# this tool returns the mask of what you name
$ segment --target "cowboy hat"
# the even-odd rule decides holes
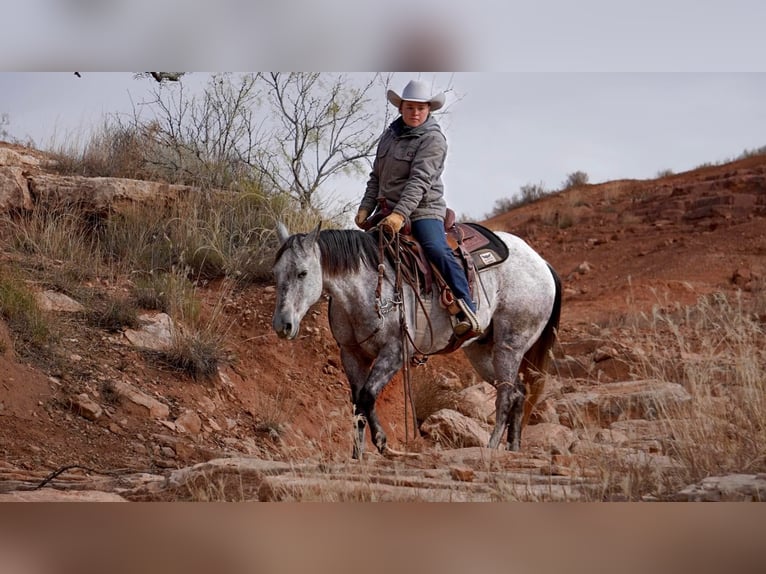
[[[444,105],[446,97],[443,91],[433,96],[429,96],[429,90],[424,82],[417,80],[411,80],[405,87],[400,96],[392,90],[387,90],[387,95],[388,101],[398,109],[400,108],[402,101],[426,102],[430,104],[430,111],[436,111]]]

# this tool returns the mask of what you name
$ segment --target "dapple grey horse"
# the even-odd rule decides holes
[[[382,454],[387,450],[386,437],[375,410],[376,397],[403,365],[403,343],[410,346],[408,357],[412,354],[413,344],[426,355],[445,348],[452,333],[450,317],[440,304],[438,293],[421,296],[405,283],[401,304],[394,287],[395,266],[386,256],[383,260],[385,278],[378,298],[380,252],[378,240],[373,233],[353,230],[320,230],[321,224],[309,233],[290,235],[280,222],[276,230],[281,245],[275,257],[273,272],[276,285],[276,302],[272,325],[279,337],[293,339],[297,336],[303,316],[325,291],[330,296],[329,322],[333,335],[339,346],[342,364],[351,388],[351,397],[357,419],[353,457],[358,459],[363,451],[365,427],[369,423],[372,442]],[[462,348],[478,374],[496,388],[496,423],[487,446],[497,448],[506,429],[508,450],[519,450],[522,425],[526,423],[544,384],[542,375],[556,337],[561,307],[561,283],[553,268],[521,238],[504,232],[495,232],[509,248],[509,257],[499,264],[481,271],[475,296],[482,335],[464,342]],[[430,329],[416,329],[417,314],[424,298],[430,310]],[[399,304],[404,305],[409,341],[402,337],[400,312],[384,312]]]

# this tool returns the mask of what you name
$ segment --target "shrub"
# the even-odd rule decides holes
[[[487,219],[506,213],[510,211],[517,206],[517,202],[510,198],[501,198],[494,201],[492,210],[484,217]]]
[[[104,329],[111,332],[117,332],[127,328],[135,328],[138,324],[138,311],[134,302],[125,297],[110,297],[102,304],[91,309],[89,316],[90,323],[97,327]]]
[[[757,156],[766,154],[766,146],[763,146],[759,148],[750,149],[746,149],[735,159],[744,159]]]
[[[549,194],[542,181],[536,184],[529,183],[524,185],[520,188],[520,197],[518,201],[518,206],[536,201]]]
[[[568,190],[577,187],[582,186],[587,184],[589,180],[587,173],[580,171],[576,171],[569,174],[562,184],[562,190]]]
[[[446,379],[435,376],[433,371],[425,368],[415,370],[412,374],[412,400],[419,425],[434,413],[442,409],[454,409],[458,402],[458,390],[451,387]]]
[[[5,241],[11,248],[30,254],[42,256],[42,265],[53,266],[57,274],[61,274],[62,261],[66,272],[79,280],[100,274],[102,258],[100,247],[92,232],[93,224],[85,214],[62,204],[40,205],[30,212],[22,214],[15,218],[5,217]]]
[[[516,197],[512,198],[501,198],[495,201],[492,211],[485,216],[489,218],[506,213],[517,207],[536,201],[549,194],[550,192],[546,190],[543,181],[535,184],[531,183],[527,183],[521,187]]]
[[[174,268],[167,272],[156,272],[150,273],[135,280],[134,292],[136,304],[144,309],[161,311],[170,315],[193,323],[199,320],[200,304],[195,295],[195,285],[188,277],[188,270],[183,268]]]
[[[642,337],[637,332],[637,348],[643,351],[639,356],[643,358],[641,375],[664,381],[681,383],[692,395],[691,416],[679,416],[671,410],[664,413],[672,435],[670,454],[682,463],[682,483],[695,482],[707,476],[737,472],[766,472],[766,355],[764,326],[746,305],[740,294],[734,298],[719,293],[701,298],[694,307],[656,308],[650,318],[652,329],[648,336]]]
[[[217,373],[218,366],[223,357],[221,338],[214,332],[203,330],[195,331],[176,335],[171,349],[163,354],[165,361],[171,366],[186,373],[196,380],[209,378]]]
[[[119,177],[137,179],[151,179],[151,174],[146,168],[145,154],[148,148],[148,139],[144,130],[137,126],[125,126],[115,119],[106,117],[103,121],[99,129],[91,134],[85,145],[80,145],[76,138],[68,138],[66,144],[62,144],[50,152],[53,157],[53,169],[62,175],[79,175],[87,177]]]
[[[0,314],[8,323],[11,329],[22,342],[38,348],[43,346],[49,341],[50,333],[49,325],[44,314],[38,307],[34,295],[23,281],[0,271]]]
[[[194,287],[184,282],[185,277],[176,275],[170,284],[181,288],[171,300],[170,313],[176,324],[173,337],[173,343],[170,350],[162,354],[163,361],[191,376],[196,380],[206,379],[216,374],[220,363],[225,359],[224,343],[229,324],[225,319],[223,312],[225,301],[229,298],[233,286],[233,282],[223,282],[217,302],[208,316],[202,316],[200,303],[195,295]]]

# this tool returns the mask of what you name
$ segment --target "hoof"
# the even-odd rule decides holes
[[[375,443],[376,447],[380,454],[384,454],[387,448],[387,440],[385,436],[382,436],[377,439]]]

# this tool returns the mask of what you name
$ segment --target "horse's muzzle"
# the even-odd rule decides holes
[[[272,326],[278,337],[285,339],[291,340],[297,337],[299,330],[299,325],[288,320],[284,320],[282,316],[275,315],[272,322]]]

